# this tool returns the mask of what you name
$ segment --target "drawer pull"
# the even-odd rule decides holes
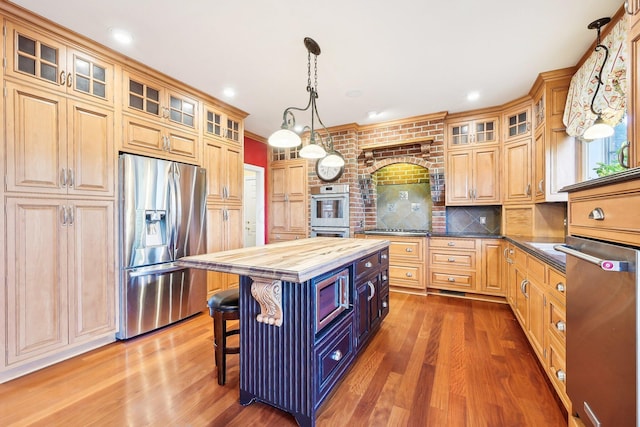
[[[413,248],[409,248],[409,247],[405,249],[407,253],[408,252],[413,252]]]
[[[560,382],[565,382],[566,378],[566,374],[563,370],[559,369],[561,370],[556,371],[556,376]]]
[[[450,247],[451,247],[455,246],[455,242],[451,242],[451,241],[446,244]]]
[[[455,262],[455,258],[448,258],[448,262],[450,262],[454,263]]]
[[[370,268],[372,267],[372,263],[370,262],[366,262],[365,265],[366,268]]]
[[[412,274],[411,272],[407,272],[406,275],[406,276],[410,278],[414,276]]]
[[[382,307],[385,308],[389,307],[388,306],[388,302],[387,301],[383,301],[382,303]]]
[[[566,329],[566,323],[562,321],[558,321],[555,325],[556,329],[559,331],[564,332]]]
[[[449,277],[448,280],[450,282],[455,282],[455,278],[451,277]]]
[[[336,350],[331,354],[330,358],[335,361],[338,361],[342,359],[343,355],[343,354],[340,350]]]
[[[565,286],[562,282],[558,282],[555,287],[558,292],[564,293],[565,291]]]
[[[381,259],[387,259],[388,258],[386,254],[382,254],[381,257]]]
[[[388,280],[388,276],[386,275],[382,275],[382,279],[383,281],[387,281]]]
[[[597,207],[591,211],[588,216],[588,218],[594,220],[598,221],[602,221],[605,219],[605,215],[603,209]]]

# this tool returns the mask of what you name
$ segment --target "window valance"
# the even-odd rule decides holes
[[[600,88],[594,103],[594,108],[596,112],[602,111],[602,117],[605,122],[613,126],[617,125],[623,117],[626,111],[627,75],[627,21],[626,15],[616,23],[612,31],[600,42],[609,49],[609,56],[603,69],[602,76],[603,84]],[[563,121],[570,136],[579,137],[583,135],[584,131],[592,125],[596,118],[591,109],[591,104],[594,92],[598,84],[598,75],[605,54],[603,50],[593,52],[572,78],[563,117]]]

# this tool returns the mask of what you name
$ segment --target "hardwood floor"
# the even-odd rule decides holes
[[[317,426],[567,426],[566,420],[541,372],[516,320],[507,305],[434,296],[423,297],[391,293],[391,312],[376,335],[321,410],[317,420]],[[238,402],[238,357],[230,355],[226,387],[217,386],[212,347],[212,322],[208,314],[202,314],[171,327],[125,342],[116,343],[4,384],[0,384],[0,426],[90,426],[296,426],[293,416],[258,402],[243,408]]]

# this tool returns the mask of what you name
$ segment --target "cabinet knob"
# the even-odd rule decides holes
[[[414,276],[413,275],[411,272],[407,272],[406,275],[406,276],[410,278]]]
[[[558,292],[564,293],[565,291],[565,286],[562,282],[558,282],[555,287]]]
[[[566,378],[566,372],[560,369],[556,371],[556,376],[560,382],[565,382]]]
[[[558,321],[555,325],[555,326],[557,330],[562,332],[566,331],[566,323],[562,321]]]
[[[451,277],[449,277],[448,280],[450,282],[455,282],[455,278]]]
[[[410,253],[413,252],[413,248],[408,247],[408,248],[405,249],[405,251]]]
[[[372,267],[372,263],[370,262],[366,262],[365,265],[366,268],[370,268]]]
[[[451,247],[455,246],[455,242],[451,241],[446,244],[450,247]]]
[[[342,352],[340,350],[336,350],[331,354],[330,358],[335,361],[340,361],[343,356]]]
[[[448,260],[446,261],[453,263],[456,261],[455,258],[448,258]]]
[[[383,275],[382,278],[383,282],[384,281],[388,280],[388,276],[387,275]]]
[[[381,257],[381,259],[386,259],[389,257],[385,254],[382,254]]]
[[[383,301],[382,303],[382,307],[385,308],[389,307],[388,306],[388,302],[387,301]]]

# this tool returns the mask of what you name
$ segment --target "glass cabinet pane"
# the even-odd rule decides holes
[[[49,46],[29,37],[19,34],[16,41],[17,47],[17,58],[16,65],[17,71],[55,83],[57,83],[57,79],[59,66],[59,53],[57,48]]]

